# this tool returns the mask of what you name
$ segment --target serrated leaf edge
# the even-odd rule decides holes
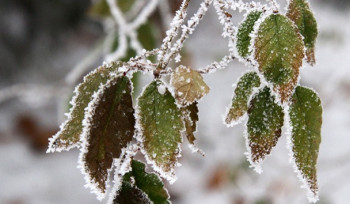
[[[94,93],[92,99],[85,110],[85,116],[83,122],[83,129],[80,140],[81,145],[77,168],[80,170],[84,177],[86,183],[84,188],[89,188],[97,197],[98,200],[103,200],[106,196],[110,181],[111,173],[113,170],[113,164],[110,169],[108,169],[106,185],[105,186],[106,191],[104,192],[99,189],[97,183],[93,181],[89,173],[89,171],[85,166],[85,156],[88,151],[89,144],[88,139],[89,126],[91,128],[92,116],[99,101],[104,90],[114,81],[114,77],[105,84],[100,84],[98,91]],[[128,142],[127,146],[121,149],[121,153],[119,158],[117,159],[113,159],[113,163],[116,160],[120,162],[120,166],[125,165],[119,161],[120,159],[126,157],[128,147],[132,144]],[[131,82],[131,94],[133,91],[133,87]]]
[[[182,111],[182,119],[184,123],[185,126],[184,131],[181,131],[182,137],[186,137],[187,138],[186,124],[186,120],[187,120],[191,122],[191,126],[194,122],[195,123],[191,118],[190,116],[190,112],[188,111]],[[188,141],[189,142],[188,146],[192,153],[198,153],[204,157],[205,156],[205,152],[194,144],[192,144]],[[197,127],[194,132],[193,130],[193,134],[196,133],[197,133],[198,129]]]
[[[79,142],[75,144],[74,143],[70,144],[65,148],[61,147],[55,147],[53,146],[55,141],[59,138],[60,135],[64,130],[70,121],[73,119],[71,113],[72,115],[72,111],[76,108],[78,102],[77,100],[79,96],[79,91],[80,87],[84,84],[90,75],[96,74],[99,70],[99,69],[103,67],[107,68],[103,65],[99,67],[92,71],[84,77],[83,82],[77,85],[73,91],[74,95],[70,103],[72,106],[69,110],[68,114],[66,114],[67,117],[65,121],[61,124],[58,132],[50,138],[49,139],[49,144],[46,153],[51,153],[55,152],[68,151],[73,148],[76,147],[80,147],[81,145],[81,143]],[[102,85],[101,83],[100,86]],[[80,133],[81,134],[83,131]]]
[[[291,120],[289,114],[289,110],[290,108],[288,104],[288,106],[284,106],[284,119],[285,123],[286,131],[284,134],[286,135],[286,145],[288,152],[289,157],[289,161],[293,166],[294,171],[302,184],[301,187],[302,188],[306,190],[307,198],[309,202],[316,203],[319,199],[319,194],[318,190],[316,194],[315,194],[310,190],[309,184],[306,178],[305,179],[302,173],[298,168],[296,161],[294,157],[293,149],[292,130]],[[302,87],[304,87],[311,90],[318,95],[316,91],[314,89],[304,86]],[[300,84],[296,85],[299,86],[299,85]],[[295,89],[293,92],[294,93]]]
[[[143,130],[140,119],[140,112],[139,99],[144,93],[147,88],[154,80],[153,79],[150,83],[143,87],[143,89],[136,101],[135,113],[134,113],[136,121],[135,134],[135,138],[139,143],[141,148],[140,150],[143,155],[144,155],[147,164],[151,165],[152,169],[156,172],[163,178],[169,181],[170,184],[173,184],[177,179],[177,178],[174,167],[170,172],[164,172],[161,167],[157,165],[155,161],[150,158],[145,150],[144,143],[143,135],[142,134]],[[182,166],[181,165],[178,160],[182,155],[181,156],[182,151],[181,144],[183,141],[182,133],[181,135],[181,142],[178,144],[178,148],[179,152],[175,155],[176,159],[175,167],[180,166]],[[173,94],[167,86],[167,85],[163,80],[159,79],[156,79],[162,82],[163,84],[173,96]],[[183,120],[183,129],[179,131],[181,132],[185,131],[185,125]],[[176,103],[176,99],[175,101],[175,105],[179,108]]]
[[[226,106],[225,112],[222,116],[222,118],[223,124],[224,124],[229,128],[237,125],[241,123],[246,120],[248,116],[247,113],[247,112],[237,120],[232,121],[231,123],[227,123],[226,121],[227,115],[228,115],[231,108],[232,100],[236,95],[235,92],[235,90],[239,81],[242,77],[248,73],[253,72],[254,72],[258,75],[260,82],[260,86],[258,87],[253,87],[253,89],[252,93],[248,99],[247,102],[247,106],[249,107],[250,102],[252,99],[263,87],[268,86],[267,82],[266,81],[262,75],[254,70],[249,70],[245,72],[244,72],[238,77],[238,81],[237,82],[232,84],[233,92],[232,97],[231,95],[231,100],[228,106]]]
[[[275,98],[276,103],[282,106],[283,106],[283,104],[280,95],[277,91],[273,84],[268,82],[265,77],[260,71],[259,68],[259,64],[255,59],[255,54],[256,50],[254,46],[255,46],[255,42],[260,26],[265,20],[267,18],[271,15],[272,15],[276,14],[271,10],[262,13],[261,16],[256,22],[254,26],[253,32],[251,34],[251,38],[249,50],[251,53],[247,58],[247,60],[251,63],[249,64],[244,64],[249,67],[253,67],[255,72],[259,75],[261,85],[264,85],[269,87],[271,91],[271,93]],[[293,90],[290,91],[290,96],[294,93],[295,89],[298,85],[300,81],[301,76],[300,71],[304,66],[304,60],[302,60],[302,64],[299,68],[299,72],[298,77],[294,86]],[[284,15],[280,14],[284,16],[290,21],[296,31],[298,29],[294,22]],[[304,37],[299,33],[301,32],[297,32],[297,36],[298,34],[301,40]],[[304,55],[306,50],[305,45],[304,47]],[[288,101],[287,99],[285,103],[289,102]],[[302,41],[304,44],[303,40]]]
[[[272,155],[272,150],[273,152],[274,148],[272,148],[270,153],[264,156],[264,158],[259,159],[259,161],[258,162],[254,162],[252,158],[251,147],[250,149],[249,141],[248,124],[248,120],[245,120],[244,127],[243,136],[245,139],[246,152],[244,154],[246,157],[250,165],[249,167],[255,169],[253,170],[259,174],[261,174],[263,171],[262,166],[265,160]],[[278,94],[274,92],[272,88],[265,84],[261,82],[260,87],[255,89],[249,99],[249,103],[259,92],[261,90],[265,87],[267,86],[270,90],[270,93],[273,98],[274,96],[274,101],[275,103],[283,108],[286,107],[280,103],[280,100],[277,100],[277,98]],[[281,126],[282,130],[286,121],[284,117],[284,122],[282,128]],[[247,115],[244,117],[248,118],[247,112],[245,115]],[[282,137],[283,133],[283,131],[281,134]]]
[[[233,41],[233,46],[232,50],[234,54],[234,55],[238,60],[238,61],[243,63],[244,65],[248,67],[252,67],[252,62],[251,60],[253,52],[254,46],[252,46],[253,40],[251,39],[256,37],[255,36],[254,34],[256,29],[257,24],[261,25],[261,22],[260,22],[262,18],[265,18],[266,13],[262,11],[262,8],[256,8],[258,9],[254,9],[250,10],[244,14],[244,17],[239,24],[234,32],[234,35],[236,40]],[[249,53],[246,57],[242,57],[239,53],[237,45],[237,38],[240,26],[247,20],[247,18],[251,12],[259,12],[260,10],[261,14],[259,18],[254,24],[252,32],[248,35],[251,37],[250,43],[248,47],[248,51]]]
[[[70,102],[69,102],[72,106],[66,114],[66,120],[60,125],[59,130],[56,134],[49,138],[49,144],[46,153],[52,153],[57,152],[68,151],[73,148],[77,147],[77,148],[81,147],[82,144],[80,142],[68,144],[67,147],[54,147],[54,143],[59,137],[68,124],[73,118],[72,117],[72,113],[78,104],[79,90],[82,85],[87,82],[88,78],[92,75],[96,74],[99,70],[103,68],[108,69],[110,70],[109,77],[115,74],[112,69],[114,68],[112,67],[118,67],[122,65],[118,62],[112,62],[114,63],[106,64],[102,65],[92,71],[83,77],[83,82],[82,82],[76,86],[75,87],[73,93],[74,93],[72,98]],[[80,138],[83,131],[83,129],[80,134]],[[100,86],[103,85],[101,82]]]
[[[210,91],[210,87],[206,84],[202,75],[202,74],[199,73],[203,81],[208,88],[208,90],[207,92],[203,94],[203,96],[198,99],[196,99],[191,103],[188,102],[184,104],[181,104],[176,97],[176,90],[174,86],[172,85],[173,83],[173,74],[172,74],[170,79],[170,83],[168,84],[163,81],[164,84],[168,85],[167,87],[169,91],[172,95],[174,97],[176,106],[179,108],[186,107],[190,105],[195,102],[199,102],[198,103],[203,100],[203,99]],[[189,67],[183,66],[185,65],[181,65],[177,67],[176,68],[175,70],[182,68],[188,69],[193,71],[198,72],[198,70],[193,69]]]
[[[119,191],[122,184],[123,178],[124,175],[129,172],[132,171],[131,162],[132,162],[132,158],[136,155],[139,148],[136,144],[131,145],[129,144],[125,150],[125,152],[119,159],[115,159],[114,158],[112,167],[114,170],[113,186],[110,191],[109,197],[107,201],[107,204],[113,204],[113,200],[117,195],[118,190]]]

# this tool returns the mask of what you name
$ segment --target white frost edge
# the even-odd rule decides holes
[[[283,107],[289,102],[287,101],[284,103],[281,102],[281,99],[279,93],[275,91],[275,86],[274,88],[273,84],[268,82],[263,75],[259,70],[259,66],[258,62],[254,59],[256,49],[255,49],[254,45],[260,26],[265,20],[267,18],[271,15],[277,15],[272,12],[274,11],[270,9],[265,12],[265,14],[263,11],[262,15],[255,24],[254,27],[253,32],[250,34],[251,40],[249,48],[249,52],[251,52],[251,53],[247,59],[251,61],[251,65],[260,77],[261,83],[270,88],[271,94],[271,95],[275,97],[275,102],[279,105]],[[297,82],[292,90],[290,91],[291,95],[293,94],[296,87],[297,87],[301,77],[300,70],[303,68],[305,55],[305,46],[304,49],[304,57],[302,61],[302,65],[299,68],[299,73],[298,77]],[[287,17],[286,17],[292,24],[295,29],[297,27],[296,26],[293,21],[292,21]],[[303,43],[303,37],[299,32],[298,34],[301,38],[301,39]]]
[[[245,123],[244,127],[245,127],[243,134],[243,135],[245,139],[245,143],[247,151],[247,152],[243,153],[245,154],[247,159],[250,164],[250,167],[254,169],[258,174],[261,174],[263,171],[261,166],[264,160],[271,154],[265,155],[265,157],[257,162],[253,162],[252,157],[251,149],[249,145],[248,130],[248,120],[246,120]],[[266,86],[267,86],[266,82],[259,72],[258,75],[260,79],[260,86],[253,89],[253,91],[248,100],[248,108],[249,106],[251,101],[259,92],[261,90]],[[246,112],[245,117],[249,118],[248,117],[248,114]]]
[[[69,112],[65,114],[67,118],[60,126],[60,130],[54,135],[50,138],[49,139],[49,144],[46,153],[51,153],[55,152],[68,151],[73,148],[76,147],[80,147],[81,145],[79,142],[75,144],[69,144],[66,148],[62,147],[54,147],[53,144],[59,137],[66,127],[67,124],[73,119],[71,113],[72,115],[72,111],[76,108],[77,104],[77,100],[80,92],[79,93],[79,88],[85,83],[87,82],[87,78],[91,75],[96,74],[101,67],[106,67],[104,68],[109,69],[109,67],[107,67],[104,65],[103,65],[92,71],[83,78],[83,82],[77,85],[74,90],[73,93],[73,97],[70,103],[72,106],[69,111]],[[64,143],[63,141],[60,142]],[[100,86],[102,85],[101,83]],[[82,134],[83,130],[81,133]]]
[[[186,124],[186,120],[188,120],[192,126],[194,122],[195,123],[191,118],[190,115],[190,111],[185,110],[187,111],[186,112],[182,112],[183,115],[182,116],[185,128],[184,129],[181,133],[182,133],[182,137],[186,137],[187,139]],[[197,153],[204,157],[205,156],[205,152],[201,149],[199,148],[194,144],[189,143],[188,146],[192,153]],[[196,128],[193,132],[193,134],[197,133],[198,128]],[[196,123],[196,127],[199,125],[197,124]],[[196,141],[196,138],[195,139]]]
[[[243,19],[239,24],[236,30],[235,31],[234,35],[237,37],[239,30],[244,22],[247,20],[248,15],[252,12],[260,11],[261,13],[261,14],[258,20],[254,23],[253,30],[249,35],[251,38],[250,44],[248,48],[248,55],[245,57],[243,57],[239,54],[237,44],[237,38],[235,39],[233,43],[232,52],[233,52],[235,57],[237,58],[239,62],[243,63],[244,65],[248,67],[252,67],[252,64],[254,64],[248,61],[252,59],[250,58],[254,58],[254,54],[251,50],[253,49],[254,45],[251,44],[254,44],[255,38],[253,42],[251,34],[256,32],[256,25],[261,18],[263,18],[264,13],[262,9],[263,8],[254,8],[250,10],[249,10],[244,14],[244,18]],[[261,23],[260,21],[259,26]]]
[[[80,142],[82,145],[80,151],[77,168],[81,170],[81,172],[84,176],[86,183],[84,187],[86,188],[90,188],[91,192],[97,195],[97,199],[101,201],[106,197],[107,191],[109,187],[111,171],[112,173],[113,168],[108,169],[107,174],[107,179],[105,189],[107,190],[103,193],[97,186],[99,185],[90,177],[89,170],[85,166],[85,156],[88,151],[89,144],[87,139],[90,137],[89,132],[91,125],[92,120],[92,116],[96,110],[96,107],[101,99],[104,91],[112,85],[112,83],[116,83],[115,80],[117,78],[113,78],[108,80],[106,84],[101,84],[97,92],[92,95],[92,99],[89,103],[87,108],[85,110],[85,116],[83,122],[82,120],[83,126],[83,130],[81,135]],[[125,155],[126,147],[122,148],[122,152],[120,156],[121,157]],[[133,87],[131,85],[131,92],[133,91]]]
[[[242,77],[248,73],[253,72],[257,73],[257,74],[259,77],[260,82],[260,86],[258,87],[253,87],[252,93],[249,97],[247,101],[247,107],[249,107],[250,102],[253,96],[257,94],[259,90],[263,88],[265,86],[262,86],[262,76],[255,70],[249,70],[244,72],[238,77],[238,81],[232,85],[233,89],[233,93],[231,98],[230,103],[227,107],[226,105],[225,113],[222,116],[222,120],[225,125],[229,128],[239,124],[246,120],[248,116],[246,111],[243,116],[240,117],[236,120],[231,121],[230,123],[226,123],[226,119],[232,106],[232,101],[235,96],[236,98],[235,90],[237,86],[238,83]]]
[[[113,204],[113,200],[117,195],[118,190],[119,191],[122,184],[122,180],[124,175],[129,172],[132,171],[131,164],[132,159],[136,154],[138,150],[138,146],[134,144],[129,143],[127,147],[123,149],[120,158],[116,159],[113,160],[114,177],[113,182],[113,186],[110,193],[107,203],[108,204]]]
[[[252,54],[248,55],[247,60],[251,61],[251,66],[255,67],[258,70],[256,71],[260,71],[258,69],[259,65],[254,56],[255,56],[256,49],[255,48],[255,41],[258,35],[258,33],[260,26],[265,20],[267,18],[274,13],[273,12],[270,8],[270,10],[267,10],[261,14],[260,18],[256,21],[254,25],[253,30],[249,35],[251,39],[250,44],[248,48],[248,51]]]
[[[188,72],[198,72],[198,71],[189,67],[182,65],[181,65],[177,67],[176,68],[172,75],[171,73],[170,81],[171,82],[167,83],[163,81],[163,83],[167,85],[168,90],[174,98],[175,99],[175,103],[178,108],[181,108],[186,107],[196,102],[198,103],[203,100],[204,96],[205,96],[210,92],[210,88],[205,82],[203,76],[199,73],[202,78],[203,81],[208,88],[209,89],[207,93],[205,93],[199,98],[195,98],[192,102],[188,101],[183,101],[183,104],[179,103],[181,102],[177,100],[175,96],[176,96],[176,91],[174,86],[173,85],[174,78],[174,74],[179,72],[179,69],[184,69]],[[191,79],[191,83],[193,83],[192,78],[189,79]]]
[[[154,80],[152,80],[148,85],[143,87],[143,89],[141,93],[137,99],[134,116],[135,116],[136,121],[135,128],[136,132],[135,134],[135,138],[140,144],[140,150],[141,152],[144,156],[146,160],[147,164],[151,165],[154,171],[158,173],[161,177],[169,181],[170,184],[173,184],[177,179],[177,177],[175,173],[175,167],[177,167],[181,166],[177,159],[174,166],[169,172],[165,172],[160,165],[159,167],[152,158],[150,158],[147,152],[144,147],[143,128],[140,120],[140,114],[139,99],[144,93],[150,84],[154,82]],[[181,146],[182,140],[183,142],[182,133],[181,135],[181,142],[179,143],[178,144],[178,148],[179,152],[177,153],[176,158],[181,158],[181,153],[182,151]],[[156,79],[160,81],[164,85],[166,84],[160,79]],[[180,130],[180,134],[185,128],[184,124],[183,126],[184,126],[182,130]]]
[[[289,109],[290,107],[286,105],[285,107],[284,105],[284,112],[285,118],[284,118],[286,130],[285,134],[287,139],[286,146],[288,150],[288,154],[290,158],[288,163],[292,163],[294,171],[297,175],[297,176],[301,183],[302,183],[301,188],[306,189],[307,198],[309,202],[314,203],[316,203],[319,199],[319,190],[318,190],[315,195],[311,190],[309,186],[309,184],[306,178],[304,178],[303,173],[299,170],[294,156],[293,149],[292,131],[292,127],[290,118],[289,113]],[[317,92],[310,88],[303,86],[305,88],[309,89],[313,91],[318,95]],[[296,86],[300,86],[299,84]]]

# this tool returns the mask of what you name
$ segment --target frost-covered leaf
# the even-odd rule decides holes
[[[197,102],[194,102],[194,103],[186,107],[182,107],[181,110],[182,111],[185,124],[185,130],[186,136],[188,140],[191,145],[194,145],[194,142],[196,139],[194,135],[194,131],[195,133],[197,129],[197,123],[199,119],[198,114],[198,106]]]
[[[109,78],[109,74],[117,69],[121,65],[117,63],[110,67],[102,66],[91,72],[91,73],[84,77],[84,81],[75,88],[74,95],[71,102],[72,106],[68,115],[68,119],[61,125],[59,132],[50,139],[49,147],[47,151],[50,152],[68,150],[79,145],[80,137],[81,132],[82,134],[83,126],[82,122],[85,114],[85,109],[89,103],[92,99],[92,95],[98,90],[101,84],[105,84]]]
[[[292,21],[286,17],[280,14],[270,14],[261,24],[259,28],[257,37],[255,40],[255,59],[259,65],[259,69],[268,81],[274,84],[274,88],[279,94],[282,102],[287,101],[291,94],[298,80],[299,70],[302,64],[302,60],[304,56],[304,45],[302,41],[301,36],[297,31]]]
[[[293,22],[297,25],[298,29],[304,38],[304,44],[306,48],[306,53],[307,61],[310,65],[314,65],[315,61],[315,44],[318,33],[317,24],[316,20],[310,8],[309,4],[307,0],[291,0],[289,4],[287,15]]]
[[[195,70],[193,70],[184,66],[178,66],[172,76],[171,81],[172,86],[175,88],[175,97],[178,103],[183,106],[186,106],[200,99],[209,92],[209,88],[203,80],[203,78],[199,72]]]
[[[250,54],[249,52],[249,48],[251,39],[250,35],[252,32],[254,28],[254,26],[256,22],[260,17],[261,16],[261,12],[259,11],[253,11],[249,13],[245,19],[240,25],[238,29],[237,38],[237,50],[240,56],[245,57],[246,57]]]
[[[153,164],[154,169],[160,173],[163,176],[171,181],[175,181],[175,175],[174,168],[177,163],[177,158],[180,153],[180,149],[179,145],[182,141],[181,132],[184,128],[181,112],[175,103],[175,100],[163,83],[159,80],[156,80],[148,85],[138,100],[138,125],[140,129],[140,139],[142,143],[144,153],[149,162]]]
[[[141,190],[135,186],[134,186],[129,182],[123,182],[120,190],[118,193],[118,194],[113,201],[113,204],[151,204],[150,200],[148,199],[146,194]]]
[[[112,166],[113,160],[115,158],[119,158],[123,150],[132,139],[134,134],[135,121],[131,95],[132,91],[132,86],[129,78],[123,76],[111,80],[98,92],[94,95],[94,99],[89,104],[84,122],[83,142],[83,146],[81,154],[81,160],[82,170],[91,185],[90,186],[95,193],[103,195],[106,190],[106,184],[108,177],[108,173]]]
[[[283,125],[284,119],[284,115],[282,107],[277,104],[274,97],[271,93],[271,91],[267,86],[258,92],[253,98],[250,103],[248,111],[248,117],[249,117],[247,125],[248,137],[249,146],[251,155],[250,156],[251,161],[255,164],[259,163],[270,153],[272,148],[276,145],[278,140],[281,135],[281,129]]]
[[[291,99],[290,112],[289,112],[292,129],[292,148],[296,164],[308,186],[316,198],[318,193],[317,178],[317,172],[316,167],[319,149],[319,147],[321,140],[322,112],[321,100],[313,90],[304,87],[298,86],[295,91]]]
[[[132,162],[132,170],[124,175],[121,187],[117,193],[114,199],[114,204],[142,204],[146,203],[163,204],[169,204],[169,196],[161,180],[157,175],[153,173],[149,173],[145,172],[145,165],[144,163],[134,160]]]
[[[260,79],[257,73],[255,72],[249,72],[245,74],[239,79],[239,80],[235,89],[231,107],[228,112],[226,117],[225,122],[228,125],[232,125],[236,122],[247,112],[248,108],[248,101],[253,92],[253,89],[259,87],[260,85]]]
[[[120,204],[124,203],[131,204],[135,203],[136,204],[150,203],[159,204],[169,204],[170,202],[168,201],[169,197],[168,193],[164,186],[163,182],[161,180],[156,174],[152,173],[147,173],[145,170],[145,164],[139,161],[133,160],[131,166],[132,170],[124,175],[122,185],[114,199],[114,204]]]

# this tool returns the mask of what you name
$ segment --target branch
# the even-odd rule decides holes
[[[187,23],[187,26],[183,25],[182,28],[182,34],[173,47],[170,48],[170,53],[166,56],[164,62],[163,67],[165,67],[174,56],[183,48],[185,40],[189,37],[190,33],[191,35],[195,29],[206,13],[208,9],[208,8],[213,1],[214,0],[205,0],[205,1],[201,3],[200,7],[196,13],[191,18]]]
[[[212,73],[216,71],[217,70],[226,68],[230,62],[231,62],[236,58],[232,55],[228,55],[224,57],[218,62],[214,62],[211,64],[202,69],[199,69],[198,72],[202,74]]]
[[[177,11],[175,16],[172,21],[170,25],[170,28],[166,33],[167,36],[163,39],[163,43],[160,49],[160,51],[158,55],[159,64],[163,66],[164,58],[166,53],[169,49],[171,46],[171,44],[174,39],[177,35],[180,27],[183,23],[187,15],[187,9],[189,4],[191,0],[183,0],[179,10]]]

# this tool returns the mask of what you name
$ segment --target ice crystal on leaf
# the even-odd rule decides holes
[[[267,86],[258,92],[253,98],[250,103],[248,111],[248,120],[247,127],[249,147],[249,151],[252,155],[249,155],[251,162],[255,164],[259,164],[267,155],[269,155],[272,149],[277,143],[278,140],[281,135],[281,131],[284,121],[284,115],[282,107],[275,102],[275,98],[271,95],[271,91]]]
[[[262,13],[261,11],[253,11],[249,13],[245,19],[240,25],[238,29],[236,46],[239,54],[242,57],[246,57],[250,54],[249,49],[251,41],[251,39],[250,34],[253,32],[254,26],[256,22],[260,17]]]
[[[83,137],[81,139],[84,146],[81,153],[81,166],[83,173],[87,175],[88,180],[91,184],[90,187],[101,194],[105,194],[108,176],[113,163],[113,159],[118,158],[121,156],[122,151],[132,139],[134,134],[134,128],[135,124],[134,111],[132,104],[132,88],[130,80],[126,76],[120,77],[111,80],[96,94],[93,100],[89,103],[90,112],[85,116]]]
[[[306,53],[307,61],[310,65],[314,65],[316,61],[315,58],[315,47],[316,39],[318,34],[317,23],[315,18],[310,8],[309,4],[307,0],[291,0],[289,4],[289,6],[288,11],[286,15],[296,24],[300,32],[304,38],[303,39],[306,49]]]
[[[186,106],[191,104],[199,100],[205,95],[209,92],[209,88],[204,81],[203,78],[200,73],[195,70],[193,70],[184,66],[178,66],[172,76],[171,80],[171,84],[172,84],[175,90],[175,97],[178,103],[182,106]]]
[[[175,171],[181,151],[182,136],[186,136],[193,150],[203,154],[195,145],[195,134],[199,117],[198,103],[210,91],[202,76],[225,68],[236,58],[255,71],[247,71],[238,81],[224,122],[229,126],[237,124],[248,116],[245,133],[248,159],[256,171],[261,172],[260,163],[268,156],[282,134],[282,127],[285,121],[288,127],[291,153],[299,177],[309,191],[310,201],[316,201],[318,194],[316,167],[319,148],[321,140],[322,111],[321,102],[316,93],[310,89],[298,85],[299,79],[299,70],[305,57],[312,66],[315,62],[314,52],[317,33],[317,24],[307,0],[289,0],[287,15],[283,15],[277,1],[257,2],[248,2],[227,0],[203,0],[195,13],[187,19],[187,10],[191,0],[183,0],[171,23],[167,21],[164,25],[171,24],[159,49],[155,48],[156,40],[153,25],[160,24],[147,19],[155,9],[160,9],[161,21],[168,18],[167,1],[160,0],[140,1],[130,0],[126,1],[98,0],[90,10],[93,15],[103,18],[109,32],[103,44],[106,51],[106,63],[87,75],[75,89],[68,118],[61,126],[59,132],[50,139],[48,152],[67,150],[74,147],[81,147],[79,166],[86,179],[88,187],[101,199],[105,197],[113,172],[114,184],[108,202],[116,204],[170,204],[169,196],[158,174],[173,183],[176,179]],[[182,50],[185,42],[195,30],[211,6],[216,10],[219,22],[223,28],[222,36],[228,39],[228,53],[219,61],[214,61],[205,67],[194,70],[183,65]],[[129,81],[135,72],[152,73],[154,78],[150,84],[146,86],[138,98],[135,111],[132,100],[133,83],[138,86],[137,80]],[[147,173],[144,164],[133,159],[139,150],[144,154],[147,162],[157,174]],[[75,83],[81,79],[77,76],[87,71],[87,68],[80,68],[69,74],[69,83]],[[244,19],[237,29],[232,21],[234,11],[244,12]],[[168,66],[173,62],[178,66],[174,69]],[[170,85],[167,80],[165,76],[170,76]]]
[[[188,141],[193,152],[197,152],[203,155],[204,157],[204,152],[198,148],[195,144],[195,142],[196,138],[194,134],[197,130],[197,123],[199,119],[198,113],[199,111],[197,102],[194,102],[194,103],[186,107],[182,107],[181,109],[183,116],[183,120],[185,124],[185,129],[184,134],[185,134]]]
[[[260,80],[258,74],[255,72],[248,72],[241,77],[238,82],[237,85],[236,89],[235,89],[231,107],[228,112],[226,116],[225,123],[230,126],[237,123],[242,116],[247,112],[248,108],[248,101],[251,96],[253,92],[253,89],[259,87],[260,85]]]
[[[161,180],[157,175],[153,173],[149,173],[145,172],[145,164],[135,160],[133,160],[131,166],[132,170],[124,175],[123,177],[121,186],[113,200],[113,204],[148,204],[152,203],[157,204],[170,204],[169,200],[168,202],[169,196],[167,191],[164,187],[164,185]]]
[[[287,101],[294,89],[294,88],[298,81],[299,74],[299,70],[302,64],[302,60],[304,56],[304,47],[301,36],[296,30],[293,22],[286,17],[280,14],[271,14],[260,24],[254,46],[255,46],[255,59],[258,63],[260,72],[263,74],[267,81],[273,84],[275,89],[279,94],[282,102]]]
[[[82,122],[85,114],[85,110],[92,99],[93,94],[98,91],[101,84],[105,84],[110,77],[110,73],[116,70],[119,66],[119,64],[114,64],[113,62],[112,66],[102,66],[93,71],[85,77],[83,82],[77,86],[74,92],[75,95],[71,101],[72,107],[69,112],[67,121],[62,124],[59,132],[50,139],[49,147],[48,152],[67,150],[79,146],[80,136],[82,132],[83,128]]]
[[[311,194],[314,199],[317,199],[318,194],[317,177],[317,171],[316,167],[319,149],[319,146],[321,142],[322,109],[321,101],[315,92],[311,89],[300,86],[298,86],[295,91],[291,99],[291,103],[289,113],[292,130],[291,135],[292,149],[295,162],[298,169],[301,172],[303,179],[308,183],[306,184],[312,193]]]
[[[149,84],[138,99],[137,110],[138,126],[140,135],[139,138],[142,143],[143,150],[149,163],[154,165],[155,170],[170,181],[174,182],[176,179],[174,167],[177,165],[177,159],[180,155],[180,149],[179,145],[182,141],[181,131],[185,128],[182,119],[182,115],[180,109],[176,106],[174,98],[168,90],[166,89],[164,93],[159,93],[158,88],[161,86],[165,86],[163,82],[159,80],[155,80]]]

